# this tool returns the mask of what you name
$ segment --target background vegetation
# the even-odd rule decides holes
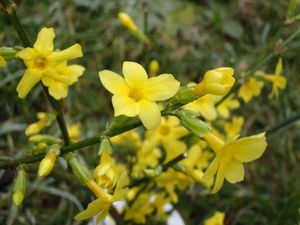
[[[236,69],[235,76],[241,81],[244,73],[256,67],[267,54],[274,52],[282,56],[284,64],[283,74],[287,77],[287,88],[280,92],[279,98],[270,100],[267,96],[272,86],[263,89],[263,93],[248,104],[241,102],[241,107],[233,114],[246,116],[243,134],[253,134],[270,128],[299,113],[300,101],[299,95],[300,73],[300,37],[294,39],[284,51],[277,52],[275,47],[299,27],[299,23],[286,24],[288,1],[271,0],[267,1],[235,0],[225,1],[145,0],[115,1],[87,0],[45,0],[16,1],[18,7],[17,12],[31,40],[35,40],[37,32],[44,26],[55,26],[57,37],[56,44],[57,48],[64,48],[75,42],[82,44],[84,57],[77,62],[86,67],[86,72],[77,84],[72,87],[64,106],[68,124],[81,123],[81,139],[89,137],[99,132],[112,117],[112,109],[108,92],[99,84],[98,71],[105,68],[120,72],[123,60],[137,61],[147,67],[151,58],[160,62],[160,71],[172,73],[184,83],[200,80],[206,70],[221,66],[230,66]],[[199,224],[216,210],[227,212],[225,224],[255,224],[260,225],[279,224],[297,224],[299,220],[300,196],[300,151],[299,126],[296,124],[269,137],[267,150],[261,159],[247,166],[246,181],[236,185],[225,184],[222,190],[216,195],[204,195],[196,188],[187,193],[183,193],[177,207],[187,224]],[[0,224],[74,224],[73,216],[90,201],[81,185],[67,172],[59,168],[66,166],[60,163],[52,176],[42,180],[37,179],[29,188],[22,208],[16,208],[11,204],[9,178],[7,182],[2,175],[0,187]],[[25,100],[20,100],[17,96],[15,89],[24,69],[20,63],[11,61],[8,67],[0,71],[0,156],[4,158],[8,156],[15,157],[21,156],[27,148],[27,140],[24,134],[24,127],[35,120],[36,112],[45,111],[50,107],[44,99],[41,87],[35,87]],[[117,15],[119,11],[124,11],[131,15],[139,26],[149,37],[152,44],[148,49],[140,43],[118,22]],[[0,13],[0,46],[22,45],[4,13]],[[81,150],[90,165],[96,166],[98,162],[97,147]],[[278,57],[274,58],[257,68],[273,74]],[[37,166],[33,163],[30,167],[30,176],[35,177]]]

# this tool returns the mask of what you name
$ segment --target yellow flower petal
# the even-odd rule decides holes
[[[177,92],[179,88],[180,84],[180,82],[176,80],[172,74],[163,74],[156,77],[153,77],[149,79],[145,82],[145,87],[144,92],[145,98],[146,98],[151,101],[163,101],[168,99],[174,96]]]
[[[52,52],[54,48],[53,41],[55,37],[54,29],[52,28],[42,28],[42,29],[38,34],[37,40],[36,41],[33,47],[39,51],[44,54],[48,54]]]
[[[51,63],[56,64],[58,64],[64,61],[77,58],[80,57],[82,57],[83,54],[82,53],[81,47],[79,44],[75,44],[70,47],[66,49],[61,51],[57,51],[53,52],[47,57]]]
[[[212,193],[214,193],[218,192],[221,188],[224,182],[224,165],[220,163],[220,164],[217,174],[215,183],[213,188]]]
[[[234,149],[232,156],[237,160],[241,162],[249,162],[255,160],[261,156],[265,150],[267,146],[266,138],[265,137],[265,133],[261,133],[261,134],[251,136],[239,139],[225,147],[227,148]]]
[[[119,75],[118,74],[108,70],[104,70],[99,72],[99,77],[101,81],[101,82],[106,89],[113,94],[120,95],[128,95],[129,90],[124,79]]]
[[[65,98],[67,96],[68,92],[68,86],[65,84],[60,82],[54,81],[56,82],[51,85],[50,85],[48,89],[49,89],[49,94],[57,100],[62,99],[60,98]]]
[[[205,180],[209,179],[214,176],[217,171],[219,164],[219,157],[216,157],[210,164],[205,172],[203,176],[203,180]]]
[[[70,76],[70,80],[69,84],[72,84],[76,82],[80,76],[82,76],[85,70],[86,69],[82,66],[74,64],[75,65],[71,65],[67,67],[72,71],[72,72]]]
[[[235,183],[244,180],[244,177],[245,173],[243,163],[238,161],[234,159],[233,159],[229,161],[226,165],[224,173],[225,179],[231,183]]]
[[[216,119],[217,117],[217,111],[214,105],[208,104],[202,104],[199,108],[198,110],[205,119],[211,121]]]
[[[125,61],[123,64],[123,69],[122,67],[123,74],[125,78],[126,83],[131,87],[141,87],[148,77],[146,72],[144,68],[139,64],[134,62]]]
[[[139,115],[138,115],[144,126],[148,129],[153,130],[158,128],[160,124],[161,120],[161,116],[160,112],[159,107],[155,102],[151,102],[146,100],[141,100],[143,101],[139,101],[138,103],[140,110]]]
[[[89,204],[88,205],[87,209],[81,212],[75,216],[75,219],[78,220],[84,220],[96,215],[101,212],[105,210],[106,208],[110,206],[110,204],[103,199],[102,198],[98,198]]]
[[[27,69],[24,74],[21,80],[16,89],[20,98],[24,98],[35,84],[39,82],[41,78],[41,74],[38,70],[34,69]]]
[[[125,115],[129,117],[133,117],[138,115],[140,111],[139,106],[135,101],[128,97],[123,95],[114,95],[112,98],[112,103],[114,108],[114,112],[115,116],[121,115]]]

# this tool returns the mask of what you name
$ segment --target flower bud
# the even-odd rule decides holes
[[[99,186],[105,188],[113,188],[116,184],[118,177],[118,170],[113,160],[109,154],[105,151],[103,151],[101,155],[101,158],[98,166],[95,168],[94,173],[94,177]]]
[[[13,196],[12,196],[14,204],[17,206],[21,204],[24,198],[26,189],[27,175],[25,170],[25,166],[24,165],[20,165],[18,168],[18,171],[17,176],[14,181],[13,188]]]
[[[235,79],[233,77],[234,71],[232,68],[228,67],[222,67],[216,69],[210,70],[205,73],[203,81],[198,84],[195,88],[195,94],[199,96],[202,96],[206,94],[220,95],[224,95],[228,93],[231,88],[234,84],[235,83]]]
[[[194,112],[193,112],[189,110],[181,110],[177,112],[176,115],[181,121],[184,127],[195,135],[200,138],[202,138],[205,133],[209,131],[209,129],[208,125],[199,119],[195,117]]]
[[[194,91],[194,87],[184,86],[182,87],[180,87],[178,91],[174,97],[173,97],[171,101],[172,105],[178,104],[186,104],[198,99],[199,97],[195,95]]]
[[[138,29],[136,25],[133,21],[132,19],[127,13],[123,12],[119,12],[118,16],[119,20],[123,26],[127,28],[130,31],[134,33],[137,32]]]
[[[34,135],[29,138],[29,141],[33,143],[38,143],[43,142],[49,144],[55,144],[60,142],[61,141],[60,139],[50,135]]]
[[[27,136],[31,136],[39,133],[47,124],[48,123],[44,120],[41,120],[35,123],[30,124],[25,130],[25,135]]]
[[[149,75],[152,76],[156,76],[159,69],[159,62],[156,60],[152,60],[149,65]]]
[[[50,147],[50,149],[44,158],[40,163],[38,171],[38,176],[40,176],[40,177],[49,175],[49,174],[52,170],[55,164],[57,156],[60,154],[60,150],[58,145],[54,145]]]
[[[156,167],[158,168],[152,169],[144,169],[144,174],[145,172],[146,177],[150,178],[154,178],[159,176],[162,172],[162,167],[160,166]]]

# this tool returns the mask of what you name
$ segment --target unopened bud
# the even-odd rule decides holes
[[[159,69],[159,62],[156,60],[152,60],[149,65],[149,75],[152,76],[156,76]]]
[[[56,145],[51,146],[49,150],[44,158],[40,163],[38,171],[38,176],[45,176],[49,175],[49,174],[52,170],[55,164],[57,156],[60,154],[60,150],[58,145],[54,144]]]
[[[177,112],[176,111],[176,116],[180,119],[184,127],[192,133],[198,137],[201,138],[203,137],[205,133],[209,131],[209,129],[208,125],[199,119],[195,117],[194,116],[192,112],[188,110],[181,110]]]
[[[25,194],[26,189],[27,175],[25,170],[25,166],[24,165],[20,165],[18,168],[18,172],[17,176],[14,181],[13,188],[13,196],[12,196],[14,204],[17,206],[21,204],[23,201]]]
[[[205,73],[204,78],[195,88],[195,94],[199,96],[200,97],[206,94],[220,95],[224,95],[228,93],[231,88],[234,84],[235,83],[235,79],[233,77],[234,71],[232,68],[228,67],[223,67],[211,70],[210,70]]]
[[[60,142],[61,141],[60,139],[50,135],[34,135],[33,137],[32,135],[29,139],[30,142],[37,143],[43,142],[49,144],[55,144]]]
[[[118,17],[122,25],[128,29],[130,31],[134,33],[135,32],[138,30],[137,26],[135,24],[132,19],[128,14],[124,12],[120,12],[118,15]]]

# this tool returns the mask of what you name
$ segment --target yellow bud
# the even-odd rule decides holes
[[[23,194],[22,190],[16,190],[13,194],[13,201],[16,206],[18,206],[23,202],[24,196],[24,192]]]
[[[156,60],[152,60],[149,65],[149,74],[150,76],[154,76],[158,74],[157,73],[159,69],[159,62]]]
[[[35,123],[30,124],[26,129],[25,132],[26,136],[31,136],[39,133],[47,124],[48,123],[44,120],[41,120]]]
[[[49,175],[49,174],[52,170],[55,164],[56,158],[56,153],[52,151],[49,151],[42,161],[40,163],[38,171],[38,176],[45,176]]]
[[[223,67],[211,70],[210,70],[205,73],[203,81],[198,84],[195,88],[195,94],[199,96],[202,96],[206,94],[220,95],[224,95],[228,93],[231,88],[234,84],[235,80],[233,77],[234,71],[232,68],[228,67]]]
[[[16,177],[14,181],[13,188],[13,196],[12,196],[14,204],[17,206],[21,204],[24,198],[25,194],[27,179],[27,175],[25,170],[25,166],[24,165],[20,165],[18,168],[18,172]]]
[[[130,16],[127,13],[123,12],[119,12],[118,17],[122,25],[128,29],[130,31],[134,33],[137,32],[138,28],[137,27]]]

